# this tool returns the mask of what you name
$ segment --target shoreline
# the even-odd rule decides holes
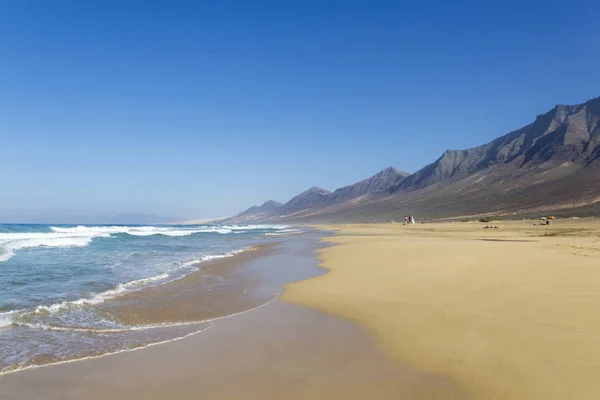
[[[278,243],[272,241],[267,243],[256,245],[235,253],[230,256],[214,259],[196,264],[197,269],[174,280],[158,285],[122,294],[106,301],[98,307],[103,313],[109,313],[112,319],[122,324],[130,326],[146,326],[155,324],[176,325],[201,323],[239,313],[249,309],[253,309],[264,303],[272,300],[273,296],[260,297],[248,292],[248,288],[244,288],[246,295],[233,304],[227,304],[216,309],[200,310],[196,307],[189,307],[193,303],[204,302],[213,307],[220,304],[224,299],[206,296],[207,281],[213,278],[220,279],[231,278],[244,264],[276,252]],[[249,282],[240,282],[234,287],[218,293],[219,297],[230,297],[232,293]]]
[[[252,246],[229,254],[193,264],[197,269],[170,281],[122,293],[105,299],[102,303],[87,305],[104,314],[110,309],[113,313],[110,318],[115,321],[123,323],[124,328],[110,329],[79,327],[69,327],[51,326],[40,329],[59,332],[77,332],[95,334],[105,334],[128,333],[155,330],[168,330],[172,328],[186,329],[177,336],[146,343],[140,343],[129,348],[97,353],[91,352],[86,355],[25,365],[17,368],[0,371],[0,376],[17,373],[33,369],[37,369],[81,361],[96,359],[117,354],[141,350],[146,348],[179,340],[201,333],[210,328],[214,321],[239,315],[260,308],[273,301],[275,297],[258,299],[248,296],[235,304],[230,308],[221,309],[195,315],[196,319],[192,318],[169,319],[164,317],[164,313],[153,321],[128,321],[117,319],[118,315],[114,314],[115,306],[125,312],[132,308],[138,307],[137,312],[151,307],[149,300],[163,303],[171,288],[176,288],[183,284],[188,283],[188,291],[199,291],[194,287],[194,281],[198,282],[203,279],[206,275],[224,273],[230,273],[245,262],[268,255],[277,245],[276,240]],[[132,303],[132,299],[139,297],[146,297],[142,302]],[[192,330],[193,326],[200,329]],[[17,323],[17,327],[22,326]]]
[[[406,368],[394,361],[372,344],[370,336],[361,327],[334,316],[274,298],[258,308],[222,318],[203,331],[172,341],[94,359],[80,360],[0,376],[0,397],[10,400],[14,398],[75,399],[83,396],[92,399],[110,398],[117,400],[140,396],[151,399],[182,398],[196,398],[200,395],[223,398],[258,397],[265,399],[343,398],[357,400],[368,398],[389,399],[405,398],[429,400],[442,398],[459,400],[466,398],[460,388],[443,376]],[[266,264],[278,266],[274,273],[283,266],[289,271],[273,280],[271,287],[278,285],[283,276],[288,282],[309,279],[325,272],[318,265],[315,249],[325,246],[316,240],[322,234],[287,241],[270,255],[258,258],[252,267],[260,268]],[[230,385],[231,378],[236,380],[236,385]]]
[[[209,324],[204,328],[190,333],[183,336],[158,342],[154,342],[149,344],[124,350],[120,350],[115,352],[96,355],[92,355],[80,358],[70,359],[47,364],[29,366],[19,369],[11,370],[0,372],[0,379],[4,376],[48,367],[52,367],[86,361],[100,359],[106,357],[138,351],[144,350],[151,347],[158,346],[186,339],[186,338],[200,334],[210,329],[214,326],[214,322],[231,318],[258,310],[268,305],[277,300],[277,296],[267,302],[256,307],[235,313],[200,321],[188,322],[181,323],[182,326],[188,326],[204,324]],[[166,327],[167,328],[179,326],[180,325],[171,325]]]
[[[310,280],[288,284],[281,300],[310,307],[332,315],[340,316],[365,328],[384,352],[411,368],[445,376],[455,381],[473,398],[515,399],[593,399],[600,391],[600,384],[595,378],[600,370],[600,345],[595,339],[600,332],[600,320],[596,312],[600,296],[600,225],[594,220],[556,221],[550,226],[534,226],[531,221],[501,221],[497,230],[483,230],[484,223],[446,223],[405,226],[398,224],[334,225],[323,228],[340,231],[324,240],[337,245],[318,251],[322,266],[330,272]]]
[[[340,318],[330,316],[309,308],[275,300],[268,305],[252,312],[223,320],[202,334],[136,351],[45,368],[30,370],[17,374],[0,377],[0,395],[4,399],[38,398],[46,400],[104,399],[123,400],[142,398],[151,400],[213,398],[227,399],[258,398],[267,400],[292,399],[321,399],[342,398],[352,400],[376,398],[380,400],[396,400],[401,397],[413,400],[463,399],[459,389],[452,382],[433,374],[423,373],[402,367],[376,348],[371,342],[368,334],[357,326]]]

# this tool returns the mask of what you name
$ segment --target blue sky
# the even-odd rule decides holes
[[[440,156],[445,149],[475,146],[525,125],[557,104],[575,104],[600,95],[600,44],[597,27],[600,5],[597,1],[469,2],[294,1],[152,2],[140,1],[0,1],[0,220],[76,220],[128,212],[142,212],[186,218],[230,215],[250,205],[272,199],[283,201],[315,184],[331,190],[369,176],[391,165],[413,172]]]

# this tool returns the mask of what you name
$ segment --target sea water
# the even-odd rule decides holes
[[[293,227],[267,225],[121,226],[19,225],[0,225],[0,372],[8,372],[31,367],[117,352],[145,346],[200,332],[209,326],[208,322],[143,325],[126,325],[114,320],[98,306],[116,297],[175,281],[202,268],[210,260],[229,257],[269,239],[298,232]]]

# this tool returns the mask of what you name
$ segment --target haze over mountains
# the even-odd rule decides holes
[[[583,215],[600,211],[600,97],[578,105],[558,105],[545,114],[539,116],[530,124],[481,146],[463,150],[447,150],[440,158],[411,175],[395,168],[388,168],[363,181],[331,191],[314,187],[296,196],[283,205],[270,201],[259,207],[253,207],[225,221],[230,223],[251,222],[327,222],[377,220],[399,220],[410,213],[422,219],[468,218],[489,215],[511,216],[550,213],[570,215]]]

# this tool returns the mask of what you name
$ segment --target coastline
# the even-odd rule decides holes
[[[393,360],[373,344],[369,335],[359,326],[313,309],[275,299],[254,309],[216,320],[204,331],[173,341],[113,355],[27,370],[0,376],[0,397],[9,400],[21,398],[66,399],[88,398],[97,399],[109,397],[114,400],[142,397],[150,399],[182,398],[238,398],[243,397],[268,399],[341,398],[361,400],[366,398],[395,399],[401,397],[413,399],[462,399],[466,397],[455,383],[441,376],[404,367]],[[270,289],[283,283],[311,278],[324,272],[317,264],[315,249],[324,247],[315,240],[324,235],[320,234],[311,241],[305,237],[282,241],[282,245],[253,260],[241,262],[248,268],[276,267],[270,274],[272,282],[265,282]],[[232,256],[228,261],[241,260]]]
[[[106,301],[97,308],[110,314],[111,318],[122,324],[130,326],[151,326],[155,324],[198,324],[226,317],[260,307],[273,299],[278,293],[263,295],[253,295],[251,288],[252,283],[250,279],[238,279],[225,288],[213,287],[220,281],[233,278],[243,264],[252,262],[275,252],[278,244],[274,241],[253,246],[238,252],[228,257],[219,258],[195,264],[198,269],[170,282],[127,293]]]
[[[597,378],[600,367],[600,345],[596,339],[600,331],[600,319],[596,316],[600,297],[600,224],[593,220],[557,221],[549,226],[533,226],[534,221],[498,222],[499,229],[483,230],[484,224],[472,223],[423,224],[410,226],[383,224],[325,226],[337,233],[323,240],[336,245],[318,251],[322,266],[330,271],[319,277],[287,285],[282,300],[311,307],[329,314],[343,317],[366,328],[383,351],[411,368],[448,377],[457,382],[472,398],[517,399],[594,399],[600,391],[600,383]]]
[[[102,352],[90,351],[69,357],[57,357],[53,354],[36,357],[36,364],[29,364],[0,371],[0,376],[17,373],[23,371],[100,358],[116,354],[139,350],[179,340],[202,332],[211,327],[214,321],[244,313],[262,307],[274,299],[276,294],[271,295],[253,296],[246,287],[243,296],[236,296],[235,287],[210,288],[215,280],[230,278],[235,275],[235,270],[244,264],[265,256],[277,246],[277,242],[269,241],[268,243],[260,244],[192,264],[196,269],[178,278],[164,283],[114,295],[97,304],[92,303],[87,307],[92,307],[99,315],[121,324],[121,328],[62,327],[49,325],[39,329],[58,332],[74,332],[84,334],[114,335],[150,332],[156,335],[153,339],[134,341],[128,348],[114,349]],[[184,304],[186,300],[190,303],[195,302],[202,302],[205,306],[193,308]],[[249,284],[244,281],[235,281],[236,285]],[[186,296],[174,296],[178,290]]]

